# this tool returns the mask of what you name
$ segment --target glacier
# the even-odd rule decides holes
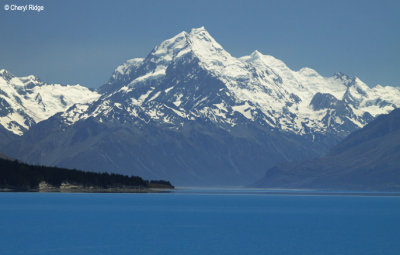
[[[268,168],[283,162],[309,159],[322,155],[353,131],[360,129],[379,115],[387,113],[400,106],[400,88],[378,85],[370,87],[357,77],[352,77],[342,73],[336,73],[329,78],[308,67],[293,71],[282,61],[272,56],[255,51],[248,56],[234,57],[223,48],[203,27],[182,32],[158,45],[145,57],[129,59],[116,68],[107,82],[94,92],[80,86],[43,85],[27,85],[24,79],[11,83],[3,78],[0,89],[7,86],[17,93],[23,88],[46,89],[48,94],[40,94],[45,105],[55,104],[54,108],[43,110],[34,92],[29,92],[27,97],[32,105],[31,112],[21,106],[20,111],[29,116],[19,119],[15,114],[18,104],[8,103],[11,97],[7,91],[7,107],[2,107],[7,114],[4,120],[20,123],[17,129],[7,129],[21,136],[19,140],[5,147],[7,151],[0,151],[30,163],[52,165],[100,172],[105,171],[141,176],[147,179],[166,179],[177,185],[209,186],[214,185],[245,185],[260,179]],[[65,98],[60,100],[61,95],[50,92],[60,87]],[[1,122],[6,129],[9,122]],[[0,128],[0,135],[6,135]],[[25,119],[31,120],[25,125]]]
[[[103,94],[94,110],[85,114],[81,118],[108,116],[115,107],[111,102],[116,98],[123,99],[122,106],[128,115],[137,116],[137,112],[141,112],[144,116],[166,123],[171,123],[171,119],[187,119],[206,118],[213,122],[233,126],[240,123],[237,113],[249,121],[255,121],[273,128],[302,135],[314,133],[334,133],[344,136],[358,128],[362,127],[378,115],[387,113],[400,106],[400,88],[378,85],[371,88],[358,78],[337,73],[331,77],[324,77],[311,68],[303,68],[297,71],[292,70],[283,62],[271,56],[255,51],[248,56],[237,58],[233,57],[218,44],[203,27],[186,32],[182,32],[156,46],[146,58],[137,58],[129,60],[117,67],[109,82],[99,89]],[[183,87],[179,84],[199,74],[177,70],[177,66],[189,66],[198,61],[199,69],[221,82],[218,91],[209,92],[216,89],[194,83]],[[70,124],[80,119],[75,116],[77,111],[73,109],[64,113],[65,121]],[[181,80],[168,79],[169,74],[177,71],[185,73]],[[321,106],[328,101],[335,101]]]
[[[50,117],[59,112],[63,112],[76,103],[89,103],[98,99],[100,95],[98,93],[80,85],[71,85],[49,84],[43,82],[37,77],[33,75],[22,77],[17,77],[3,68],[0,72],[0,125],[6,129],[17,135],[21,135],[33,125]]]

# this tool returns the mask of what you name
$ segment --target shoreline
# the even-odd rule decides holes
[[[324,191],[320,190],[308,191],[263,191],[252,192],[245,189],[243,190],[239,190],[235,189],[234,191],[221,190],[217,191],[209,191],[205,190],[199,191],[195,189],[184,191],[184,189],[166,188],[155,187],[147,188],[138,188],[118,187],[106,188],[84,187],[70,189],[62,188],[40,189],[24,189],[0,188],[0,193],[102,193],[106,194],[117,193],[169,193],[182,191],[181,194],[187,194],[218,195],[244,195],[267,196],[328,196],[339,196],[348,197],[352,196],[367,197],[400,197],[400,192],[374,191]]]
[[[29,189],[19,189],[1,188],[0,193],[168,193],[174,190],[174,189],[151,188],[144,188],[140,189],[132,188],[131,189],[127,188],[106,188],[84,189],[72,189],[68,190],[62,189],[49,190]]]
[[[0,192],[27,192],[50,193],[161,193],[168,192],[175,189],[174,188],[166,185],[150,185],[149,187],[135,186],[118,186],[104,187],[88,186],[76,185],[68,183],[63,183],[57,187],[49,184],[45,182],[41,182],[38,187],[34,188],[18,187],[0,187]]]

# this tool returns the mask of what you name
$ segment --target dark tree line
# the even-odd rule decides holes
[[[157,181],[150,181],[144,180],[140,177],[136,176],[129,176],[118,174],[100,173],[88,172],[77,170],[72,170],[63,168],[31,165],[15,161],[0,159],[0,188],[15,188],[23,190],[35,189],[39,187],[39,183],[43,181],[53,186],[58,187],[63,183],[68,183],[76,185],[80,185],[86,187],[90,187],[90,186],[103,188],[118,187],[142,187],[144,188],[161,186],[173,188],[170,182],[161,180]]]

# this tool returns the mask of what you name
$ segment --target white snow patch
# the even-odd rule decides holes
[[[179,94],[176,98],[174,102],[172,103],[177,107],[179,107],[180,106],[182,102],[181,99],[183,96],[183,94]]]
[[[233,110],[240,113],[245,117],[248,119],[253,120],[254,120],[254,117],[253,117],[251,112],[252,108],[248,103],[249,102],[246,102],[242,105],[237,105],[232,107]]]
[[[173,89],[175,87],[173,86],[170,87],[164,90],[165,93],[167,93]]]
[[[157,98],[161,93],[161,91],[157,91],[159,92],[155,92],[157,93],[151,97],[148,101],[151,101]]]

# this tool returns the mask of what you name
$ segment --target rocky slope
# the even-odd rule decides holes
[[[272,168],[268,170],[263,178],[254,185],[258,187],[303,188],[334,189],[379,190],[400,190],[400,109],[397,109],[387,115],[381,115],[363,128],[351,134],[331,150],[329,154],[320,158],[303,162],[286,163]]]
[[[13,156],[21,157],[28,162],[73,167],[96,171],[116,171],[151,178],[168,179],[179,185],[239,185],[254,181],[262,176],[268,168],[282,162],[316,157],[322,154],[350,133],[362,127],[377,116],[389,112],[400,105],[400,89],[392,87],[378,85],[371,88],[357,78],[338,73],[331,77],[324,77],[308,67],[294,72],[280,60],[256,51],[248,56],[237,58],[232,56],[202,27],[178,34],[157,46],[144,58],[131,59],[116,68],[109,81],[98,90],[101,95],[98,100],[88,103],[78,103],[31,128],[18,143],[10,147]]]

